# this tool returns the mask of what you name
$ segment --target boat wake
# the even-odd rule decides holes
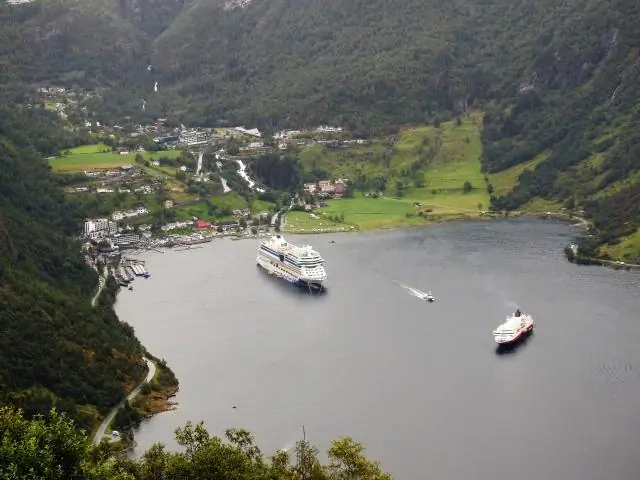
[[[392,280],[393,282],[394,283],[404,289],[410,294],[416,297],[417,298],[424,299],[428,294],[420,290],[410,286],[401,283],[394,280]]]

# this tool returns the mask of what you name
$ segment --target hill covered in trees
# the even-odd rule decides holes
[[[244,124],[272,131],[280,127],[330,123],[342,125],[359,136],[391,135],[403,126],[439,122],[474,109],[483,113],[481,158],[484,173],[514,180],[490,191],[495,210],[525,209],[532,206],[585,210],[602,233],[596,244],[636,234],[640,216],[635,198],[640,170],[635,124],[640,115],[640,6],[635,0],[538,0],[458,0],[451,2],[404,0],[391,3],[381,0],[342,2],[335,0],[255,0],[244,2],[195,0],[186,4],[175,0],[117,2],[57,0],[54,4],[35,2],[26,6],[0,7],[6,63],[5,81],[59,81],[77,85],[106,87],[93,109],[106,120],[119,121],[126,115],[154,118],[170,115],[190,124]],[[613,245],[600,251],[618,256]],[[147,99],[145,113],[140,108],[141,98]],[[159,82],[159,92],[153,93],[153,82]]]
[[[52,406],[67,412],[83,427],[89,429],[125,396],[126,392],[145,377],[147,370],[142,358],[145,351],[134,335],[132,327],[119,321],[113,310],[117,286],[109,281],[94,308],[89,303],[98,285],[98,273],[86,265],[80,251],[80,244],[71,237],[78,235],[83,213],[65,202],[40,152],[47,154],[73,145],[73,134],[58,125],[51,113],[34,108],[0,104],[0,405],[8,404],[21,407],[27,416],[48,412]]]

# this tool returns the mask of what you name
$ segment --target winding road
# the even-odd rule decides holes
[[[140,392],[143,386],[152,380],[156,373],[156,364],[147,358],[143,358],[146,363],[148,368],[148,372],[145,379],[122,401],[112,409],[99,426],[93,439],[93,444],[98,445],[105,436],[106,429],[111,423],[115,417],[119,409],[123,407],[126,401],[131,402]],[[112,437],[108,435],[106,438],[110,441],[116,440]]]
[[[96,290],[96,293],[91,300],[91,306],[95,308],[97,302],[104,287],[107,283],[107,275],[103,274],[102,274],[98,276],[98,290]],[[97,273],[98,269],[94,267],[94,268]]]
[[[91,307],[95,307],[96,303],[106,284],[106,277],[100,274],[99,279],[99,285],[97,290],[94,296],[91,300]]]

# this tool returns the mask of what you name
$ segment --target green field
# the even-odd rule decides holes
[[[633,234],[621,238],[619,243],[612,245],[603,245],[600,249],[600,254],[607,254],[610,258],[636,264],[640,264],[640,229]]]
[[[301,155],[301,162],[307,171],[321,169],[331,173],[332,177],[353,179],[362,173],[370,178],[379,175],[388,179],[385,195],[379,198],[367,197],[359,193],[353,198],[330,200],[328,206],[313,212],[322,219],[315,220],[308,215],[295,212],[287,214],[287,228],[293,232],[323,228],[318,224],[327,222],[336,215],[344,217],[344,224],[365,230],[427,224],[431,221],[477,217],[481,211],[489,208],[489,197],[480,162],[482,147],[480,135],[481,115],[473,114],[464,118],[460,126],[454,121],[443,123],[440,127],[424,126],[405,129],[394,144],[390,140],[376,141],[369,145],[359,145],[337,150],[316,146],[304,150]],[[408,174],[418,159],[422,159],[418,173]],[[396,197],[396,184],[399,180],[403,187],[400,198]],[[470,182],[472,189],[467,193],[463,192],[464,182]]]
[[[49,162],[54,172],[79,172],[87,170],[106,169],[113,168],[134,163],[137,152],[133,152],[125,155],[111,153],[111,149],[107,145],[101,144],[94,145],[86,145],[70,149],[70,154],[50,159]],[[141,154],[145,159],[152,160],[162,157],[177,158],[182,152],[178,150],[168,150],[157,152],[142,152]]]
[[[329,215],[325,216],[317,212],[313,212],[313,215],[320,218],[314,218],[310,213],[298,211],[293,211],[286,214],[283,226],[284,232],[299,233],[323,233],[343,231],[348,231],[352,229],[350,224],[344,223],[334,222]]]
[[[305,170],[323,169],[332,176],[352,179],[360,173],[370,176],[386,174],[383,163],[385,153],[388,149],[380,142],[376,142],[371,145],[356,145],[338,149],[332,149],[318,145],[303,149],[299,157]]]
[[[254,214],[260,213],[266,211],[274,211],[275,214],[275,203],[259,200],[254,200],[251,205],[252,213],[256,213]]]
[[[287,212],[284,230],[292,232],[345,231],[354,229],[369,230],[426,225],[430,223],[463,218],[474,218],[478,216],[477,201],[481,197],[472,193],[465,195],[470,206],[476,201],[476,209],[460,207],[466,203],[460,201],[460,196],[436,195],[432,198],[447,205],[430,203],[421,200],[406,198],[399,199],[388,197],[373,198],[359,195],[353,198],[338,199],[329,201],[327,207],[318,209],[312,212],[317,218],[313,218],[308,212]],[[341,221],[334,221],[337,216]],[[414,205],[416,201],[421,205]]]
[[[176,216],[180,219],[187,220],[193,217],[205,220],[227,220],[233,217],[221,217],[210,214],[210,209],[206,200],[193,204],[175,207]],[[224,195],[214,196],[209,199],[209,203],[218,209],[226,208],[230,210],[247,208],[247,203],[245,199],[234,192],[230,192]]]

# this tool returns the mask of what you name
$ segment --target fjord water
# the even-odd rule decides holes
[[[165,358],[180,380],[179,408],[145,421],[136,435],[138,455],[158,440],[174,447],[173,430],[190,420],[204,421],[210,432],[220,435],[229,427],[249,428],[266,454],[293,444],[304,425],[309,439],[325,451],[331,439],[351,435],[397,479],[581,479],[637,479],[640,474],[640,274],[570,264],[562,258],[562,249],[576,233],[563,223],[523,220],[453,223],[421,229],[364,234],[287,236],[292,242],[313,244],[326,259],[328,293],[311,296],[268,276],[255,266],[256,241],[219,240],[193,251],[146,254],[151,279],[136,281],[134,292],[122,291],[116,307],[121,319],[133,325],[139,338],[155,355]],[[509,354],[497,355],[490,332],[518,307],[533,315],[537,329],[528,342]],[[421,301],[400,285],[434,293],[435,303]]]

